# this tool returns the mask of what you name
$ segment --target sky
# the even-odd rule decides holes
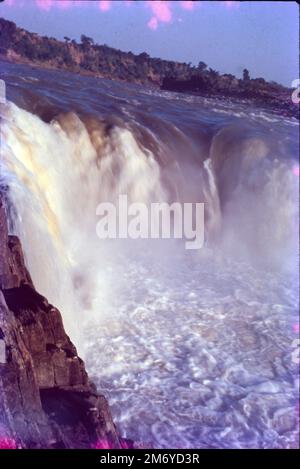
[[[246,2],[224,1],[217,2],[195,1],[165,1],[55,0],[5,0],[0,6],[0,16],[13,21],[19,26],[33,32],[62,39],[65,35],[78,41],[82,33],[93,38],[97,43],[136,53],[147,52],[150,56],[196,64],[202,61],[222,73],[231,73],[240,77],[244,68],[249,69],[251,78],[260,77],[290,86],[292,81],[299,77],[299,8],[296,2]]]

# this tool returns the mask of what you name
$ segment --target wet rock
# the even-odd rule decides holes
[[[65,332],[60,312],[36,291],[25,265],[21,244],[17,237],[8,235],[6,211],[4,201],[0,195],[0,375],[0,438],[15,442],[17,447],[28,448],[87,448],[101,440],[108,441],[111,448],[121,448],[121,442],[112,419],[107,401],[103,396],[97,394],[95,387],[89,380],[83,361],[79,358],[75,347]]]

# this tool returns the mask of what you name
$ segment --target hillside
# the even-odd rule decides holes
[[[291,100],[291,90],[275,82],[268,82],[262,78],[251,79],[248,70],[244,70],[243,79],[239,79],[230,74],[221,74],[200,61],[197,67],[190,64],[171,61],[151,57],[145,52],[137,55],[112,48],[106,45],[95,44],[92,38],[82,35],[80,44],[66,36],[64,42],[51,37],[41,36],[17,27],[15,23],[0,18],[0,56],[11,61],[29,63],[38,66],[67,70],[71,72],[86,74],[91,74],[96,76],[159,87],[166,90],[179,92],[196,93],[211,97],[215,96],[248,99],[273,110],[283,115],[298,117],[299,109]]]

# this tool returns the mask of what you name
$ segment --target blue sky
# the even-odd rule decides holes
[[[54,0],[6,0],[0,7],[0,16],[15,22],[20,26],[34,32],[59,38],[66,36],[79,40],[81,33],[93,37],[96,42],[136,53],[145,51],[152,56],[196,64],[200,61],[204,61],[211,67],[223,73],[232,73],[240,77],[244,67],[249,68],[251,76],[274,80],[289,86],[293,80],[299,76],[299,10],[296,2],[200,2],[180,1],[176,2],[152,1],[92,1]]]

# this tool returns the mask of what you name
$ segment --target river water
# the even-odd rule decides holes
[[[299,297],[298,290],[299,165],[298,158],[298,120],[281,117],[249,103],[183,95],[122,83],[1,62],[1,78],[6,81],[8,103],[1,105],[1,189],[6,193],[12,231],[21,237],[27,263],[36,288],[61,310],[66,328],[85,360],[90,376],[109,401],[115,421],[123,436],[161,448],[298,448],[299,426],[299,393],[297,349]],[[203,202],[205,206],[205,246],[198,250],[186,250],[183,240],[100,240],[96,234],[96,207],[101,202],[116,203],[120,194],[126,194],[129,202],[149,204],[153,202]]]

